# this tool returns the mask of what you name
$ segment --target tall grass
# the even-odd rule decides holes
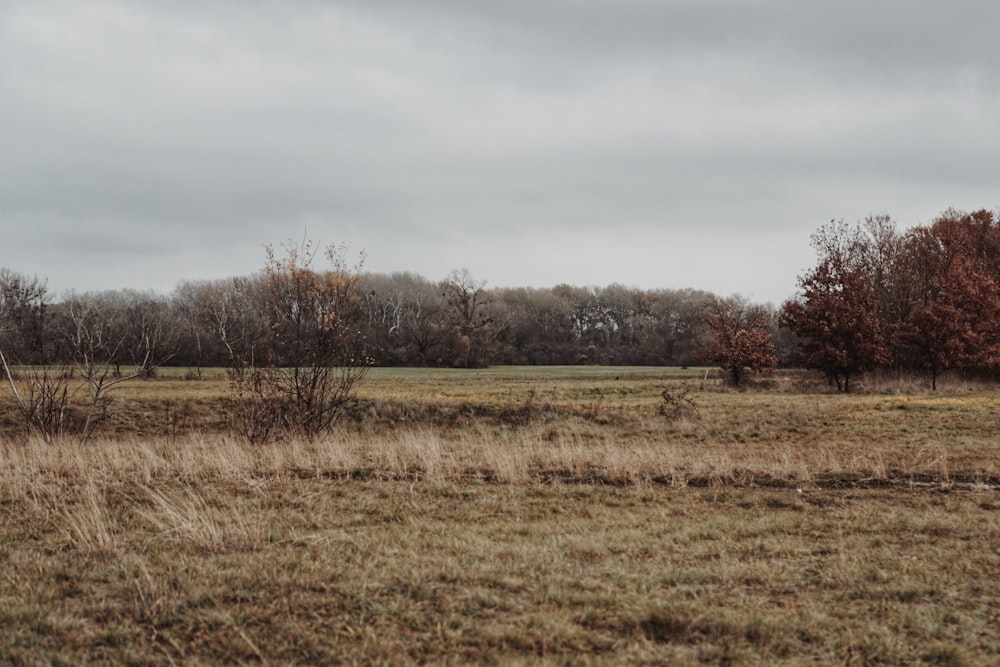
[[[248,446],[232,436],[101,440],[82,448],[0,442],[0,497],[21,498],[41,483],[85,485],[112,479],[142,485],[166,479],[189,483],[283,477],[361,478],[447,482],[482,480],[513,484],[551,482],[686,486],[782,486],[806,487],[840,485],[997,485],[1000,481],[1000,460],[992,448],[967,443],[953,448],[944,443],[924,442],[914,445],[890,440],[852,440],[824,446],[769,439],[748,439],[742,442],[710,440],[695,435],[696,425],[676,425],[669,431],[656,422],[630,422],[621,428],[573,420],[514,428],[492,425],[446,430],[418,425],[384,432],[341,431],[319,439],[295,439],[264,447]]]
[[[996,544],[1000,537],[997,492],[945,493],[923,489],[764,489],[724,485],[697,489],[640,482],[613,486],[592,477],[593,444],[580,436],[558,443],[551,456],[567,471],[575,460],[588,461],[572,485],[524,467],[512,444],[543,448],[524,434],[484,433],[477,441],[508,445],[507,455],[473,452],[475,466],[449,464],[460,443],[439,437],[428,459],[414,448],[427,439],[413,432],[398,435],[374,458],[350,441],[296,442],[283,449],[192,442],[178,456],[168,443],[137,444],[107,441],[69,458],[50,447],[34,447],[29,478],[7,487],[17,476],[5,467],[0,494],[0,662],[7,664],[568,664],[992,664],[1000,654]],[[363,480],[348,472],[358,461],[368,465]]]

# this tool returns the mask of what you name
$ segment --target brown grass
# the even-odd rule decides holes
[[[962,387],[938,394],[889,390],[853,396],[794,392],[783,386],[755,392],[721,391],[699,376],[675,371],[559,370],[533,378],[518,368],[476,374],[406,371],[373,375],[357,408],[365,417],[322,439],[251,448],[211,427],[209,403],[225,395],[221,379],[173,385],[171,380],[150,381],[121,394],[119,418],[135,406],[190,401],[191,428],[140,436],[120,428],[84,448],[10,439],[0,442],[0,664],[322,664],[326,663],[681,664],[988,664],[1000,662],[1000,507],[995,432],[999,396],[986,388]],[[657,413],[660,391],[669,383],[691,389],[698,413],[675,421]]]

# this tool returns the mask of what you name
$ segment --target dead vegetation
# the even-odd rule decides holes
[[[122,389],[110,436],[81,446],[11,438],[0,442],[0,661],[11,664],[591,663],[750,664],[989,664],[1000,656],[997,573],[1000,569],[1000,461],[995,452],[995,392],[974,387],[929,393],[887,391],[857,395],[719,389],[700,372],[560,368],[534,375],[523,369],[458,372],[373,370],[341,427],[319,438],[295,438],[255,447],[226,434],[218,403],[227,390],[225,375],[190,381],[164,373]],[[666,394],[696,411],[665,419]]]
[[[34,476],[5,474],[0,514],[4,555],[0,571],[0,654],[8,664],[128,662],[148,664],[519,662],[542,663],[796,664],[984,664],[1000,654],[996,544],[1000,533],[995,493],[944,493],[921,490],[808,490],[715,487],[701,489],[648,485],[564,484],[558,479],[528,484],[436,481],[434,473],[419,482],[325,476],[323,467],[285,467],[265,455],[280,449],[201,446],[195,454],[133,445],[129,450],[55,449],[47,466],[27,467]],[[399,442],[373,464],[406,466],[414,453]],[[252,467],[241,464],[248,449],[261,459]]]

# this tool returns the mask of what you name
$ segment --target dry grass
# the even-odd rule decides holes
[[[1000,529],[995,494],[892,490],[818,491],[543,484],[526,485],[333,479],[248,469],[214,457],[200,474],[187,467],[126,462],[116,455],[94,463],[110,474],[117,460],[124,476],[91,475],[67,461],[40,478],[20,483],[25,495],[0,502],[4,561],[0,565],[0,655],[10,664],[101,662],[159,664],[258,662],[268,664],[472,662],[711,663],[982,664],[1000,659],[998,580]]]
[[[841,437],[824,446],[816,434],[800,433],[798,442],[781,427],[774,433],[765,415],[738,431],[710,429],[699,421],[667,425],[652,417],[608,425],[570,417],[517,427],[487,423],[457,429],[417,425],[374,431],[343,430],[318,440],[297,440],[256,448],[224,435],[104,440],[84,448],[12,441],[0,446],[0,492],[18,498],[33,479],[79,478],[80,483],[109,478],[147,484],[164,477],[194,483],[214,477],[294,476],[333,479],[367,479],[445,483],[484,481],[519,485],[558,482],[622,485],[785,487],[795,489],[902,486],[908,488],[988,490],[1000,485],[1000,462],[989,431],[936,442],[930,433],[904,441],[865,439],[862,430],[874,420],[865,418],[860,428],[849,412],[838,421],[819,422],[817,430],[838,429]]]
[[[190,401],[190,428],[154,436],[119,433],[83,448],[9,439],[0,443],[0,662],[7,664],[321,664],[325,663],[736,664],[994,664],[1000,662],[1000,511],[996,423],[1000,397],[988,389],[961,386],[937,395],[889,390],[854,396],[791,392],[785,387],[746,393],[718,390],[695,372],[560,369],[533,379],[518,368],[478,374],[409,371],[375,374],[358,409],[368,416],[323,439],[252,448],[218,432],[205,417],[226,388],[220,379],[174,385],[175,379],[143,383],[121,396],[119,417],[136,406]],[[670,421],[656,411],[665,382],[691,389],[698,414]]]

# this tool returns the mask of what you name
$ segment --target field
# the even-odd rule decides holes
[[[936,393],[886,382],[854,395],[835,395],[792,373],[747,393],[724,389],[702,370],[615,368],[502,368],[476,371],[374,369],[336,431],[321,439],[250,447],[224,432],[228,387],[223,374],[163,370],[158,378],[122,386],[101,437],[84,447],[25,442],[7,402],[0,412],[0,662],[14,664],[322,664],[488,663],[499,664],[1000,664],[1000,463],[997,439],[1000,393],[991,387],[954,384]]]

